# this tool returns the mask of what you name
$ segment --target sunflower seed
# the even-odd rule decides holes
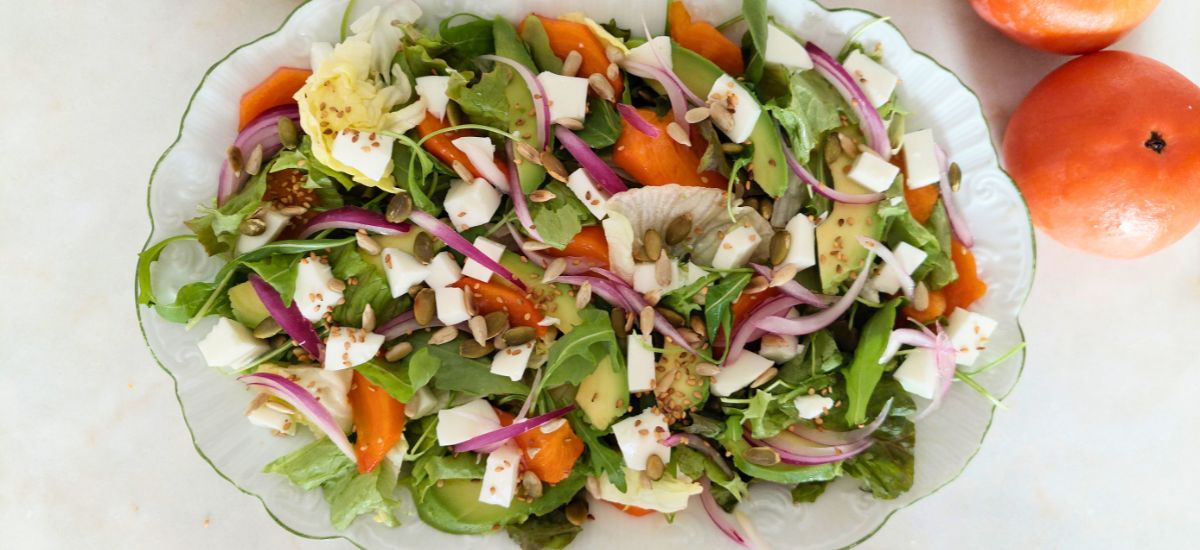
[[[958,192],[961,187],[962,179],[962,174],[961,167],[956,163],[951,163],[949,167],[948,174],[949,183],[952,191]]]
[[[649,304],[641,309],[639,316],[639,325],[644,336],[649,337],[654,325],[655,315],[655,310]]]
[[[333,278],[328,281],[326,286],[330,290],[336,292],[341,293],[345,291],[347,286],[345,282],[339,279]]]
[[[255,146],[250,155],[245,160],[244,166],[243,168],[246,173],[252,176],[257,174],[261,171],[264,151],[261,144]]]
[[[525,497],[535,499],[541,497],[543,493],[543,485],[539,478],[532,471],[526,470],[521,477],[521,485],[522,493]]]
[[[683,214],[673,219],[666,228],[665,233],[665,241],[668,246],[675,246],[682,242],[690,235],[692,228],[692,218],[691,214]]]
[[[413,203],[409,194],[404,192],[397,192],[389,201],[385,211],[385,217],[388,222],[393,223],[400,223],[406,221],[411,213],[413,208]]]
[[[722,152],[728,154],[736,154],[740,153],[744,150],[744,146],[740,144],[736,143],[722,143],[721,148]]]
[[[795,264],[788,263],[790,264],[785,264],[775,269],[771,277],[770,286],[775,287],[781,286],[794,280],[798,272],[798,266]]]
[[[568,174],[562,162],[553,155],[553,153],[548,150],[541,153],[541,164],[546,170],[549,175],[560,182],[566,183],[568,178]]]
[[[657,261],[662,255],[662,239],[657,230],[650,228],[643,235],[642,244],[646,257],[652,261]]]
[[[303,215],[308,212],[308,209],[302,206],[287,206],[279,209],[279,213],[285,216],[292,217],[299,216]]]
[[[590,282],[585,281],[579,288],[576,294],[575,301],[577,309],[583,309],[590,303],[592,295],[592,286]]]
[[[475,315],[468,320],[468,326],[475,342],[482,346],[488,339],[487,321],[483,316]]]
[[[527,241],[522,244],[522,249],[528,252],[536,252],[552,248],[552,246],[546,243],[535,241]]]
[[[618,63],[622,61],[626,58],[626,54],[620,49],[615,46],[610,45],[605,48],[606,58],[613,63]]]
[[[856,157],[861,153],[858,145],[853,139],[846,135],[841,133],[836,133],[842,151],[849,157]]]
[[[697,344],[702,340],[701,336],[694,331],[689,328],[679,328],[678,331],[681,336],[686,343],[694,345]],[[662,311],[660,308],[660,312]]]
[[[283,146],[287,149],[291,150],[296,148],[299,144],[299,140],[294,122],[288,116],[281,116],[277,121],[277,132]]]
[[[576,50],[571,50],[564,60],[561,71],[561,75],[573,77],[577,74],[582,62],[582,55]]]
[[[710,114],[710,109],[702,106],[688,110],[685,114],[685,120],[692,125],[703,121],[709,118]]]
[[[912,302],[913,308],[919,311],[925,311],[929,305],[929,290],[923,281],[917,284],[914,290]]]
[[[723,102],[713,102],[709,104],[710,116],[714,125],[723,131],[727,132],[734,126],[734,119],[732,114]]]
[[[695,332],[702,335],[707,333],[706,327],[705,323],[703,319],[700,315],[692,315],[689,320],[689,327]]]
[[[839,141],[835,136],[830,136],[826,141],[824,149],[824,158],[827,164],[831,165],[842,157],[842,149]]]
[[[644,300],[651,306],[655,306],[661,300],[662,296],[660,291],[655,290],[655,291],[648,292],[643,295]]]
[[[434,255],[434,242],[432,237],[423,231],[416,233],[413,245],[413,257],[423,264],[429,264]]]
[[[378,255],[382,249],[378,242],[376,241],[364,232],[360,232],[356,234],[357,244],[361,249],[370,255]]]
[[[264,220],[256,217],[248,217],[243,220],[239,226],[239,232],[244,235],[249,236],[255,236],[262,235],[266,229],[266,224]]]
[[[279,333],[281,329],[280,325],[271,317],[268,317],[254,327],[252,334],[255,338],[266,339]]]
[[[428,326],[432,321],[436,313],[436,298],[434,290],[430,288],[421,288],[413,298],[413,307],[414,317],[417,323],[422,326]]]
[[[625,338],[627,333],[626,322],[626,313],[624,309],[616,306],[610,313],[610,320],[614,333],[620,338]]]
[[[567,266],[567,261],[563,258],[554,258],[547,266],[544,274],[542,278],[542,283],[548,283],[553,281],[563,274]]]
[[[756,294],[764,291],[768,288],[770,283],[766,277],[759,275],[755,275],[750,281],[743,291],[746,294]]]
[[[373,332],[376,327],[376,315],[372,306],[368,302],[365,306],[362,314],[361,325],[362,330],[368,332]]]
[[[446,326],[440,328],[434,332],[428,341],[429,345],[439,345],[447,343],[453,340],[457,337],[458,332],[457,328],[450,326]]]
[[[522,141],[515,141],[515,151],[524,159],[537,165],[541,165],[540,153],[534,146]]]
[[[687,131],[676,122],[670,122],[667,127],[667,134],[676,142],[682,145],[689,147],[691,146],[691,141]]]
[[[685,324],[685,319],[675,311],[665,307],[659,307],[654,310],[665,319],[673,326],[677,327],[681,327]]]
[[[615,100],[615,91],[612,83],[599,73],[593,73],[587,77],[589,87],[602,99],[611,102]]]
[[[665,287],[670,285],[673,279],[673,272],[674,264],[666,254],[660,254],[655,263],[655,277],[657,283]]]
[[[390,362],[394,362],[399,361],[412,352],[413,348],[412,344],[408,342],[401,342],[391,347],[385,354],[385,359]]]
[[[750,388],[757,388],[765,384],[772,379],[778,374],[778,368],[772,367],[766,370],[753,381],[751,383]]]
[[[502,336],[509,346],[516,346],[525,344],[534,339],[535,335],[535,331],[532,327],[524,326],[520,326],[511,328],[504,332]]]
[[[486,338],[491,339],[496,337],[509,328],[509,322],[507,314],[502,311],[495,311],[484,316],[486,331]]]
[[[588,515],[588,505],[586,500],[582,498],[577,498],[567,505],[565,509],[565,516],[570,523],[575,526],[581,526],[586,522]]]
[[[583,122],[575,118],[567,117],[560,117],[552,122],[569,130],[576,131],[583,129]]]
[[[720,368],[713,364],[709,363],[698,363],[695,368],[696,373],[701,376],[715,376],[721,372]]]
[[[552,192],[545,189],[539,189],[529,194],[530,201],[536,203],[543,203],[554,199],[557,196]]]
[[[632,315],[632,312],[625,312],[625,321],[622,333],[623,335],[628,334],[632,332],[636,317]]]
[[[613,81],[617,80],[620,76],[620,69],[616,63],[611,63],[606,67],[605,75],[609,81]]]
[[[645,473],[651,480],[656,481],[661,479],[665,470],[665,465],[660,457],[657,455],[652,454],[647,459],[645,465]]]
[[[475,294],[467,290],[464,294],[464,303],[465,309],[469,315],[473,316],[477,315],[477,310],[475,302]]]
[[[241,151],[236,145],[231,145],[227,150],[227,161],[235,177],[237,177],[241,175],[243,168],[243,156]]]
[[[472,182],[475,178],[468,168],[460,161],[454,160],[451,165],[453,170],[460,179],[466,182]]]
[[[743,458],[749,463],[762,466],[771,466],[780,463],[780,457],[778,453],[769,447],[752,447],[743,452]]]
[[[459,355],[469,359],[477,359],[485,356],[492,352],[493,348],[489,345],[485,343],[480,343],[472,339],[468,339],[461,342],[459,348]]]
[[[791,245],[791,234],[787,231],[778,231],[772,238],[769,245],[770,257],[770,263],[774,266],[779,266],[787,259]]]

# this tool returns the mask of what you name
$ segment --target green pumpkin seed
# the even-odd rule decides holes
[[[486,336],[489,340],[498,336],[509,328],[509,320],[507,314],[502,311],[495,311],[484,316],[484,320],[486,325]]]
[[[428,326],[432,321],[436,313],[436,298],[434,290],[430,288],[422,288],[416,295],[413,300],[413,310],[415,320],[422,326]]]
[[[465,339],[460,343],[459,350],[460,356],[470,359],[477,359],[485,356],[493,351],[492,345],[482,344],[473,339]]]
[[[255,217],[248,217],[240,224],[239,229],[240,233],[247,236],[258,236],[263,234],[266,229],[266,224],[263,219]]]
[[[610,317],[613,330],[616,335],[620,338],[625,338],[627,334],[626,321],[626,313],[624,309],[616,306],[611,312]]]
[[[416,259],[423,264],[429,264],[433,257],[435,252],[433,239],[430,235],[422,231],[418,233],[414,239],[413,254]]]
[[[581,526],[586,522],[588,515],[588,505],[586,500],[582,498],[577,498],[566,506],[565,511],[566,518],[572,525]]]
[[[665,470],[665,465],[660,457],[652,454],[646,459],[645,471],[646,475],[653,481],[657,481],[661,479]]]
[[[743,200],[742,206],[750,208],[757,211],[759,209],[760,203],[759,199],[751,197],[752,198],[747,198]]]
[[[236,145],[231,145],[227,150],[227,161],[229,164],[231,170],[236,177],[241,175],[243,168],[243,156],[241,151]]]
[[[673,310],[665,307],[655,308],[659,315],[663,316],[672,326],[679,327],[683,327],[686,321],[683,317]]]
[[[951,163],[948,172],[949,183],[952,191],[957,192],[961,188],[962,178],[962,172],[960,166],[956,163]]]
[[[532,327],[522,326],[511,328],[504,333],[503,337],[506,343],[510,346],[522,345],[532,340],[535,336],[535,331]]]
[[[643,246],[646,257],[651,261],[658,260],[662,252],[663,241],[657,230],[651,228],[646,231],[643,237]]]
[[[749,463],[762,466],[772,466],[780,463],[780,457],[778,453],[769,447],[752,447],[743,452],[743,458]]]
[[[841,158],[843,151],[839,141],[835,136],[831,136],[826,141],[824,149],[824,158],[826,163],[831,165]]]
[[[789,253],[791,245],[791,236],[789,232],[785,231],[778,231],[772,238],[770,244],[770,261],[773,266],[779,266],[785,261]]]
[[[665,241],[668,246],[674,246],[682,242],[689,237],[693,227],[692,216],[689,214],[683,214],[672,220],[666,229]]]
[[[407,220],[413,209],[413,203],[411,198],[406,192],[398,192],[389,201],[385,213],[386,220],[391,223],[401,223]]]
[[[762,217],[769,220],[772,217],[774,205],[774,202],[768,199],[762,199],[760,203],[758,210]]]
[[[281,142],[286,149],[292,150],[299,146],[300,142],[295,125],[291,118],[286,116],[281,116],[277,122],[277,131]]]

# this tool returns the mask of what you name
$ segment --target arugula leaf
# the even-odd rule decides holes
[[[335,529],[346,529],[357,516],[369,514],[379,521],[389,526],[398,525],[393,510],[399,504],[394,498],[397,476],[391,465],[385,462],[370,474],[359,474],[353,462],[348,458],[327,438],[322,438],[268,464],[263,471],[283,475],[302,489],[309,490],[320,487],[330,507],[330,519]]]
[[[155,303],[154,306],[156,313],[169,322],[185,323],[202,310],[217,285],[210,282],[196,282],[183,286],[177,293],[175,302],[171,304]],[[221,292],[209,307],[209,313],[216,314],[228,317],[232,316],[232,308],[227,293]]]
[[[240,235],[239,227],[244,220],[262,206],[262,198],[266,189],[266,177],[268,172],[265,170],[252,177],[240,191],[229,197],[223,205],[199,208],[203,215],[183,222],[191,229],[210,256],[234,250],[237,240]]]
[[[510,68],[498,66],[491,71],[483,74],[477,82],[470,84],[462,72],[451,75],[447,95],[457,103],[472,122],[508,131],[511,109],[508,102],[506,90],[512,75]]]
[[[748,493],[748,485],[737,475],[729,476],[722,471],[721,467],[702,454],[690,448],[683,446],[678,446],[672,454],[671,466],[676,475],[681,474],[693,480],[697,480],[702,476],[708,476],[712,482],[723,489],[735,501],[741,501]]]
[[[865,423],[868,404],[886,366],[878,363],[895,324],[896,309],[900,299],[893,299],[879,308],[866,324],[861,333],[852,363],[844,373],[848,402],[846,413],[846,423],[854,425]]]
[[[542,387],[553,387],[565,384],[577,384],[595,369],[597,364],[606,356],[610,357],[614,370],[620,376],[624,376],[625,368],[622,351],[618,343],[608,315],[596,308],[587,308],[580,313],[583,322],[567,334],[558,339],[550,348],[547,363],[544,368]]]
[[[779,376],[781,380],[794,386],[812,376],[833,371],[842,366],[844,362],[844,356],[839,350],[835,340],[828,330],[821,330],[811,335],[802,354],[785,363],[780,367]]]
[[[567,519],[563,507],[543,516],[534,516],[521,523],[515,523],[506,526],[506,531],[510,538],[523,550],[561,549],[569,545],[583,529],[571,523]]]
[[[136,271],[137,291],[137,304],[148,306],[156,304],[156,298],[153,291],[151,276],[151,265],[156,262],[168,245],[178,241],[197,239],[194,235],[181,234],[167,238],[151,246],[139,254]]]
[[[414,391],[432,378],[433,386],[439,390],[463,392],[478,396],[499,395],[526,395],[529,391],[528,387],[505,376],[490,373],[490,362],[462,357],[458,352],[462,336],[442,345],[428,345],[432,332],[419,331],[409,340],[415,351],[401,363],[407,368],[409,383],[414,385]]]
[[[766,0],[742,0],[742,16],[748,27],[748,32],[753,48],[753,53],[746,67],[746,78],[751,81],[757,81],[762,73],[767,44],[768,26],[767,4]]]
[[[398,401],[407,402],[420,387],[413,384],[410,378],[411,367],[408,362],[396,363],[391,363],[379,358],[376,358],[354,367],[356,371],[374,384],[380,387],[387,393]]]
[[[592,427],[589,422],[585,421],[582,412],[578,409],[573,411],[566,416],[574,432],[584,443],[588,452],[587,460],[593,476],[607,475],[609,480],[618,490],[625,492],[627,488],[622,455],[599,439],[604,434]]]
[[[720,282],[710,287],[705,299],[705,319],[707,330],[707,337],[710,342],[715,340],[718,329],[723,330],[727,340],[730,336],[732,319],[731,304],[740,296],[742,291],[751,279],[751,274],[746,272],[735,272],[725,275]]]
[[[790,489],[794,504],[803,503],[813,503],[823,494],[829,482],[827,481],[822,481],[818,482],[802,483]]]
[[[404,47],[393,59],[393,63],[400,66],[405,74],[415,82],[415,78],[420,76],[445,74],[449,68],[447,62],[438,55],[446,49],[444,44],[423,38],[418,43]]]
[[[584,204],[563,184],[557,181],[549,181],[545,188],[556,196],[547,202],[530,204],[531,216],[538,231],[546,243],[560,249],[564,248],[581,229],[583,225],[594,223],[594,218]]]
[[[593,149],[601,149],[613,145],[620,136],[622,129],[621,118],[612,104],[597,97],[591,97],[588,101],[588,106],[583,128],[575,133]]]
[[[285,306],[290,306],[295,290],[296,273],[294,269],[302,256],[298,254],[280,254],[260,260],[245,262],[244,265],[255,272],[278,292]]]
[[[404,295],[399,299],[393,299],[386,277],[380,270],[363,258],[356,247],[344,247],[334,251],[328,259],[334,276],[342,280],[356,279],[358,284],[348,285],[344,293],[345,302],[333,309],[333,321],[340,326],[360,326],[365,305],[371,304],[379,323],[386,322],[409,308],[410,300]]]
[[[846,461],[844,467],[846,472],[862,482],[863,489],[870,491],[875,498],[888,500],[896,498],[911,489],[915,475],[915,458],[913,452],[915,441],[915,426],[912,422],[904,419],[904,435],[892,440],[879,440],[866,451]]]
[[[846,112],[845,103],[837,92],[813,70],[794,74],[779,66],[768,67],[768,72],[776,82],[786,82],[786,87],[778,92],[783,94],[768,101],[765,106],[768,112],[776,119],[787,136],[797,160],[802,164],[807,164],[813,151],[821,144],[821,135],[842,125],[841,114]]]
[[[673,290],[664,295],[661,300],[661,305],[670,308],[686,318],[693,312],[700,309],[700,305],[694,301],[693,297],[717,280],[721,278],[720,273],[710,272],[692,283]]]
[[[489,54],[495,51],[492,28],[493,21],[468,13],[459,13],[442,20],[439,26],[438,37],[448,48],[439,55],[452,67],[461,68],[469,66],[479,56]],[[471,20],[455,26],[450,26],[453,21],[464,16],[471,18]]]

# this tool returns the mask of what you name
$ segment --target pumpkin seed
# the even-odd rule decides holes
[[[361,249],[370,255],[378,255],[382,249],[380,245],[364,231],[360,231],[356,235],[357,244]]]
[[[536,203],[543,203],[554,199],[556,196],[553,192],[543,189],[539,189],[529,194],[530,201]]]
[[[644,263],[652,261],[647,255],[644,246],[634,244],[631,254],[636,263]]]
[[[657,455],[652,454],[647,458],[645,466],[645,473],[651,480],[656,481],[661,479],[665,470],[665,465],[660,457]]]
[[[540,157],[542,165],[550,176],[561,182],[566,183],[568,178],[568,174],[564,166],[560,160],[555,157],[551,151],[547,150],[542,152]]]
[[[744,146],[742,144],[734,143],[722,143],[721,148],[722,152],[728,154],[736,154],[740,153],[744,150]]]
[[[713,364],[709,363],[698,363],[695,368],[696,373],[701,376],[715,376],[721,372],[720,368]]]
[[[772,275],[770,285],[772,287],[778,287],[794,280],[799,271],[797,265],[789,263],[775,269]]]
[[[657,283],[665,287],[670,285],[673,279],[674,264],[666,254],[660,254],[655,263],[655,275]]]
[[[668,225],[665,231],[665,241],[668,246],[674,246],[684,241],[690,234],[693,226],[691,214],[683,214],[673,219]]]
[[[468,326],[475,342],[482,346],[488,340],[487,335],[487,322],[483,316],[475,315],[468,320]]]
[[[283,146],[287,149],[292,150],[296,148],[300,143],[294,122],[288,116],[281,116],[277,121],[277,132]]]
[[[429,264],[435,254],[433,237],[422,231],[417,233],[414,239],[413,250],[413,254],[416,259],[423,264]]]
[[[778,374],[778,369],[774,367],[770,367],[761,374],[753,381],[751,383],[750,388],[757,388],[765,384],[772,379]]]
[[[662,248],[663,242],[661,236],[657,230],[651,228],[646,231],[643,236],[642,243],[646,257],[652,261],[658,260],[662,254]]]
[[[535,499],[541,497],[543,493],[543,485],[539,478],[531,471],[527,470],[522,474],[521,483],[522,492],[525,497]]]
[[[428,326],[432,321],[436,313],[436,298],[434,290],[430,288],[423,288],[414,296],[413,303],[413,307],[414,317],[417,323],[422,326]]]
[[[509,328],[509,320],[507,314],[502,311],[495,311],[484,316],[486,328],[486,336],[488,340],[496,337]]]
[[[574,77],[577,74],[582,62],[582,55],[576,50],[571,50],[564,60],[561,71],[561,75]]]
[[[605,75],[609,81],[614,81],[620,77],[620,69],[616,63],[610,63],[606,69]]]
[[[485,343],[480,343],[473,339],[466,339],[461,342],[459,348],[459,355],[469,359],[477,359],[485,356],[493,351],[492,346]]]
[[[649,304],[641,309],[639,316],[639,322],[641,330],[644,336],[649,337],[654,325],[655,315],[655,310]]]
[[[522,141],[515,141],[515,150],[523,159],[538,165],[541,165],[540,153],[534,146]]]
[[[616,306],[611,312],[610,317],[612,327],[615,334],[620,338],[625,338],[627,334],[626,323],[626,313],[624,309]]]
[[[842,149],[839,140],[834,136],[830,136],[826,141],[824,148],[824,158],[826,163],[831,165],[842,157]]]
[[[586,522],[588,515],[588,505],[586,500],[582,498],[577,498],[567,505],[565,509],[565,514],[567,519],[572,525],[581,526]]]
[[[261,144],[255,146],[250,155],[245,160],[244,166],[243,168],[246,173],[252,176],[257,174],[261,171],[264,151]]]
[[[548,283],[553,281],[563,274],[567,266],[567,261],[563,258],[554,258],[547,266],[544,274],[542,278],[542,283]]]
[[[511,328],[504,332],[502,336],[507,344],[510,346],[522,345],[532,340],[535,336],[535,332],[532,327],[524,326],[520,326]]]
[[[659,315],[663,316],[672,326],[681,327],[685,325],[685,319],[675,311],[665,307],[654,308]]]
[[[369,303],[365,305],[362,315],[361,324],[362,331],[373,332],[376,326],[376,315],[372,307]]]
[[[758,208],[759,213],[765,218],[769,220],[771,218],[774,211],[774,202],[767,199],[762,199]]]
[[[454,160],[451,165],[453,170],[460,179],[466,182],[471,182],[475,180],[474,176],[464,164],[460,161]]]
[[[746,294],[756,294],[764,291],[770,286],[770,282],[765,276],[757,275],[750,280],[749,284],[745,287],[744,292]]]
[[[280,325],[271,317],[267,317],[254,328],[252,333],[255,338],[266,339],[271,337],[279,333],[281,329]]]
[[[743,452],[743,458],[749,463],[762,466],[771,466],[780,463],[780,457],[778,453],[769,447],[752,447]]]
[[[576,131],[583,129],[583,122],[575,118],[565,117],[560,117],[552,122],[569,130]]]
[[[691,141],[687,131],[676,122],[670,122],[667,127],[667,133],[669,137],[676,142],[682,145],[689,147],[691,146]]]
[[[791,243],[791,234],[787,231],[779,231],[772,237],[769,248],[770,254],[770,261],[773,266],[778,266],[785,262],[790,251]]]
[[[243,168],[243,158],[241,150],[236,145],[231,145],[227,150],[227,161],[235,177],[241,175]]]
[[[445,326],[434,332],[428,341],[429,345],[439,345],[447,343],[455,339],[458,334],[457,328],[450,326]]]
[[[615,100],[615,91],[613,86],[609,80],[605,78],[605,76],[598,73],[593,73],[587,77],[589,87],[602,99],[611,102]]]
[[[400,223],[406,221],[411,213],[413,208],[413,203],[410,195],[404,192],[397,192],[389,201],[385,211],[385,217],[388,222],[393,223]]]
[[[700,106],[689,110],[685,114],[685,121],[691,124],[695,124],[703,121],[709,118],[710,114],[710,109],[704,106]]]
[[[247,236],[255,236],[262,235],[266,229],[266,224],[264,220],[254,216],[245,218],[239,226],[240,233]]]
[[[400,342],[386,351],[385,356],[385,360],[392,362],[398,362],[412,352],[413,348],[412,344],[408,342]]]
[[[760,205],[760,200],[755,197],[750,197],[752,198],[747,198],[743,201],[742,206],[755,210],[759,210],[758,209]]]
[[[576,294],[575,301],[577,309],[583,309],[590,303],[592,295],[592,287],[591,283],[585,281],[579,288]]]
[[[279,213],[285,216],[292,217],[299,216],[303,215],[308,212],[308,209],[302,206],[287,206],[279,209]]]
[[[951,190],[957,192],[961,188],[962,178],[962,174],[961,167],[956,163],[951,163],[948,172],[948,177]]]

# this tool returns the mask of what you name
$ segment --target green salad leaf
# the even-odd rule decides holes
[[[867,407],[887,365],[879,363],[895,323],[896,310],[900,299],[894,299],[877,310],[862,330],[852,363],[844,373],[848,402],[845,419],[850,426],[867,422]]]
[[[821,143],[821,135],[842,125],[842,116],[847,113],[842,99],[832,87],[814,71],[794,73],[780,66],[768,66],[765,78],[773,81],[770,85],[777,95],[765,104],[766,110],[773,116],[787,136],[797,160],[802,164],[808,163],[812,153]]]
[[[752,53],[746,64],[745,78],[750,81],[758,81],[764,67],[769,23],[766,0],[742,0],[742,19],[747,23],[748,33],[752,47]]]
[[[343,247],[333,251],[328,259],[334,276],[344,281],[354,280],[356,284],[348,285],[344,293],[345,302],[334,308],[332,315],[335,323],[341,326],[359,326],[366,306],[371,305],[379,323],[384,323],[411,308],[411,300],[406,294],[394,300],[385,275],[374,265],[365,260],[357,247]]]
[[[371,515],[375,520],[390,526],[399,525],[393,511],[398,505],[394,495],[397,482],[397,472],[385,461],[369,474],[359,474],[354,463],[341,452],[330,439],[322,438],[268,464],[263,471],[283,475],[302,489],[309,490],[320,487],[330,507],[330,520],[336,530],[347,529],[353,520],[362,515]]]
[[[584,322],[559,339],[550,348],[547,363],[543,368],[543,387],[552,387],[564,384],[577,384],[595,369],[597,364],[607,356],[611,359],[614,369],[620,376],[624,376],[625,366],[621,347],[618,343],[608,315],[596,308],[587,308],[579,313]]]
[[[722,330],[726,338],[730,338],[732,315],[731,304],[737,300],[752,277],[749,272],[732,272],[727,274],[717,283],[710,287],[705,297],[705,318],[708,341],[714,341],[718,330]]]
[[[829,482],[827,481],[821,481],[817,482],[801,483],[791,489],[793,503],[813,503],[823,494]]]
[[[446,47],[440,56],[451,66],[460,69],[471,66],[476,58],[482,55],[493,53],[495,49],[492,29],[493,21],[468,13],[459,13],[443,19],[439,25],[438,37]],[[468,21],[455,25],[451,24],[460,19],[465,17]]]
[[[574,525],[567,520],[564,509],[560,508],[542,516],[532,516],[523,522],[507,525],[505,529],[510,538],[523,550],[561,549],[569,545],[582,530],[582,527]]]
[[[468,79],[469,73],[454,73],[451,77],[447,93],[462,109],[472,122],[489,126],[507,131],[512,110],[507,99],[506,89],[512,76],[511,68],[498,66],[491,71],[482,74],[477,82],[471,83]]]
[[[547,202],[529,204],[530,212],[538,232],[546,243],[560,249],[564,248],[586,224],[595,224],[595,219],[583,203],[563,184],[557,181],[551,181],[544,187],[556,196]]]
[[[859,480],[865,490],[870,491],[875,498],[888,500],[894,499],[911,489],[915,476],[915,458],[913,452],[915,441],[915,424],[903,418],[901,433],[892,439],[877,438],[877,442],[866,451],[846,461],[844,465],[846,473]]]
[[[620,116],[611,103],[594,96],[588,99],[588,106],[583,128],[575,133],[593,149],[601,149],[613,145],[620,136],[622,127]]]
[[[264,170],[249,179],[242,189],[227,199],[223,205],[200,208],[202,215],[184,222],[195,234],[207,253],[211,256],[233,251],[240,233],[239,228],[242,222],[260,208],[266,188],[266,178],[268,171]]]

